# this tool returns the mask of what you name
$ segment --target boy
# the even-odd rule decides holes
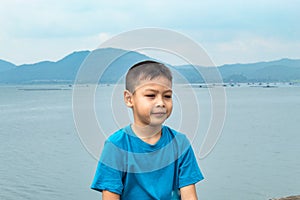
[[[131,199],[144,200],[166,200],[175,199],[192,200],[197,199],[195,184],[203,178],[190,144],[186,136],[166,126],[162,125],[172,112],[172,75],[170,70],[164,65],[160,63],[152,61],[143,61],[132,66],[128,71],[126,77],[126,89],[124,92],[124,100],[126,105],[132,109],[134,122],[126,127],[116,132],[107,139],[103,150],[91,188],[101,192],[103,200]]]

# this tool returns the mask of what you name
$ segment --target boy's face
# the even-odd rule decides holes
[[[170,115],[172,111],[172,83],[166,78],[161,76],[156,78],[152,80],[147,80],[141,81],[139,85],[135,89],[133,94],[125,90],[125,101],[127,105],[133,109],[133,113],[135,125],[142,126],[142,127],[150,125],[151,126],[160,126]]]

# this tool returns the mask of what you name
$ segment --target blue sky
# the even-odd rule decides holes
[[[208,1],[200,0],[181,1],[171,0],[163,0],[144,1],[130,0],[124,1],[78,0],[2,0],[0,10],[0,58],[16,64],[33,63],[45,60],[56,61],[74,51],[95,49],[104,41],[117,34],[139,28],[154,27],[170,29],[186,35],[200,44],[217,65],[233,63],[243,63],[273,60],[284,58],[300,58],[300,0],[281,1],[277,0],[257,0],[245,1],[229,0],[225,1],[213,0]]]

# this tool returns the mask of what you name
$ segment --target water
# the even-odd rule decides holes
[[[255,88],[237,88],[227,90],[228,102],[228,109],[226,121],[223,133],[218,144],[210,156],[203,160],[202,166],[207,178],[207,182],[200,184],[203,195],[209,199],[268,199],[274,197],[280,197],[300,193],[300,161],[299,157],[300,153],[300,137],[299,133],[300,123],[300,88],[288,88],[284,87],[271,89]]]
[[[217,200],[221,199],[240,200],[264,200],[276,197],[300,194],[300,144],[300,113],[300,87],[281,87],[275,88],[264,88],[236,87],[226,89],[227,95],[227,113],[224,129],[219,141],[209,156],[199,162],[206,179],[197,185],[198,194],[200,199]],[[89,189],[94,173],[97,162],[83,147],[76,132],[72,112],[72,90],[67,86],[0,86],[0,95],[0,199],[8,200],[29,199],[76,199],[99,199],[100,193],[93,191]],[[208,110],[210,100],[206,89],[195,89],[201,100],[200,105],[203,115],[209,114]],[[111,90],[114,86],[109,86],[104,89]],[[23,90],[35,88],[39,90]],[[48,88],[59,90],[44,90]],[[207,118],[203,117],[203,122]]]

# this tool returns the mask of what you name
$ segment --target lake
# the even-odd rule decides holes
[[[300,131],[300,87],[281,84],[274,88],[250,87],[246,85],[226,88],[227,101],[225,122],[222,134],[212,152],[206,157],[198,161],[206,180],[197,184],[197,188],[199,199],[216,200],[224,199],[237,200],[267,200],[271,198],[300,194]],[[27,199],[61,200],[70,199],[99,199],[100,193],[93,191],[89,189],[97,163],[84,147],[76,131],[72,110],[72,88],[64,85],[21,85],[17,86],[0,86],[0,159],[1,163],[0,172],[0,199],[10,200]],[[199,104],[204,122],[208,121],[205,114],[209,115],[209,106],[210,101],[207,89],[203,88],[194,88],[195,93],[201,100]],[[115,86],[103,86],[98,95],[103,95],[107,91],[111,91]],[[100,116],[102,112],[101,107],[96,109]],[[108,97],[102,101],[110,101]]]

